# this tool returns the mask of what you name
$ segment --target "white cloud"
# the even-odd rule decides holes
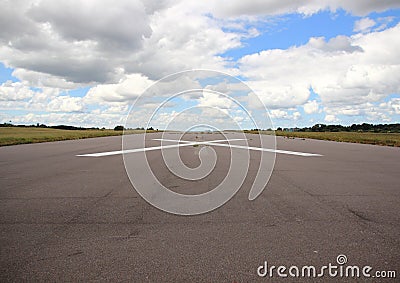
[[[392,16],[388,16],[386,17],[381,17],[377,19],[377,21],[379,25],[379,26],[375,28],[375,31],[379,31],[387,28],[388,24],[394,20],[396,18]]]
[[[116,83],[127,74],[140,73],[154,80],[169,74],[186,69],[199,68],[224,70],[228,62],[219,55],[227,50],[241,45],[240,38],[257,35],[253,29],[245,30],[238,33],[224,31],[221,21],[207,15],[207,6],[197,4],[197,2],[175,1],[145,1],[133,0],[114,1],[108,0],[99,2],[93,0],[83,1],[73,0],[58,2],[47,0],[31,1],[6,1],[0,11],[0,44],[0,61],[12,68],[23,70],[18,75],[35,87],[44,85],[70,88],[72,83],[90,85]],[[38,79],[42,76],[39,86]]]
[[[37,72],[19,68],[17,68],[12,72],[12,76],[13,76],[26,83],[27,84],[39,87],[47,87],[63,89],[75,89],[84,86],[83,84],[75,83],[68,81],[64,78],[55,76],[45,73]]]
[[[0,12],[0,43],[0,60],[10,67],[25,70],[24,79],[37,87],[38,75],[44,74],[43,85],[70,88],[72,83],[91,85],[99,83],[117,83],[125,74],[140,73],[152,79],[158,79],[170,73],[192,68],[205,68],[235,72],[230,66],[230,62],[219,56],[227,50],[241,46],[241,39],[260,34],[254,27],[245,27],[248,21],[257,22],[241,16],[257,14],[264,16],[296,12],[308,15],[324,9],[335,10],[340,7],[350,12],[358,14],[373,11],[381,11],[398,5],[397,1],[346,1],[342,0],[316,1],[231,1],[227,4],[223,1],[150,1],[130,0],[114,1],[108,0],[99,2],[92,0],[85,1],[71,0],[59,2],[47,0],[34,1],[5,1]],[[235,32],[227,31],[226,27],[235,28]],[[239,21],[228,17],[240,17]]]
[[[315,100],[311,100],[313,101],[309,101],[303,105],[304,111],[305,113],[310,114],[317,113],[319,109],[319,106],[317,101]]]
[[[59,90],[52,88],[46,88],[44,87],[40,90],[33,90],[28,86],[21,82],[14,82],[8,81],[0,85],[0,108],[3,109],[24,110],[37,111],[60,112],[78,112],[83,111],[85,106],[81,97],[73,97],[66,95],[59,96],[60,94]]]
[[[321,98],[321,102],[326,109],[348,105],[354,105],[379,101],[388,95],[400,92],[400,60],[397,54],[400,47],[400,24],[394,27],[383,31],[366,34],[360,34],[350,37],[336,37],[327,42],[322,38],[311,38],[307,44],[283,50],[279,49],[268,50],[245,56],[239,62],[242,75],[248,79],[250,87],[259,95],[261,100],[268,106],[272,108],[289,108],[302,105],[308,101],[310,86]]]
[[[199,109],[200,108],[184,111],[179,113],[175,111],[169,112],[161,112],[157,113],[151,123],[155,128],[164,129],[172,129],[187,130],[191,129],[195,125],[207,125],[216,128],[220,130],[229,129],[240,129],[239,123],[245,119],[237,119],[237,116],[230,116],[226,113],[226,109],[222,109],[207,107]]]
[[[399,119],[400,109],[400,98],[392,98],[386,102],[378,103],[380,104],[368,102],[360,104],[350,105],[345,105],[329,107],[325,107],[324,110],[327,115],[329,121],[331,116],[335,116],[334,122],[340,121],[337,117],[338,115],[352,117],[355,122],[358,118],[360,122],[361,121],[365,121],[366,119],[371,121],[390,122],[395,122]]]
[[[310,94],[309,89],[309,85],[305,84],[301,82],[295,83],[286,83],[282,81],[274,81],[269,79],[267,80],[251,80],[246,83],[253,89],[265,106],[272,109],[277,108],[289,108],[304,104],[308,99]],[[256,105],[253,106],[257,107]]]
[[[310,38],[309,43],[308,41],[308,46],[315,49],[317,51],[336,54],[339,53],[345,53],[362,52],[363,50],[361,47],[353,44],[350,37],[339,35],[339,36],[332,38],[331,38],[327,43],[323,37],[316,37]]]
[[[142,2],[138,0],[121,0],[117,2],[110,0],[103,0],[100,2],[93,0],[88,0],[82,1],[76,0],[72,0],[57,2],[50,0],[43,0],[35,3],[27,9],[27,16],[33,21],[37,23],[42,23],[49,24],[52,30],[61,37],[71,41],[81,41],[96,42],[96,48],[100,49],[105,52],[123,50],[133,50],[141,47],[144,38],[150,37],[152,31],[149,22],[149,17]]]
[[[245,1],[158,1],[124,0],[120,1],[68,0],[60,2],[47,0],[22,1],[3,1],[0,13],[0,61],[14,70],[12,75],[22,81],[17,83],[7,82],[0,85],[0,109],[11,109],[55,112],[37,117],[52,123],[67,118],[63,112],[72,112],[76,115],[71,124],[89,125],[95,121],[108,124],[119,119],[117,115],[127,111],[127,105],[140,95],[151,84],[165,75],[186,69],[199,68],[219,70],[235,75],[241,75],[249,79],[248,83],[260,96],[263,102],[272,109],[281,111],[274,114],[285,119],[300,119],[300,113],[290,108],[303,105],[305,113],[311,114],[323,108],[328,115],[341,109],[340,115],[365,115],[371,109],[372,116],[385,118],[384,111],[398,112],[398,101],[392,100],[379,107],[372,106],[368,103],[379,102],[389,94],[400,92],[400,60],[397,55],[400,45],[400,25],[386,30],[391,17],[379,18],[374,21],[366,17],[355,23],[354,30],[361,33],[351,37],[338,36],[328,41],[321,37],[311,38],[307,44],[282,50],[276,49],[248,55],[240,59],[238,69],[235,62],[221,56],[226,51],[243,46],[243,39],[260,35],[257,24],[273,15],[282,15],[293,12],[308,15],[324,10],[336,11],[341,8],[354,15],[366,15],[372,11],[382,11],[399,6],[398,1],[392,0],[376,1],[372,0],[270,1],[255,0]],[[231,107],[230,102],[193,93],[185,95],[185,99],[198,99],[200,105],[217,107],[224,109]],[[66,96],[64,91],[88,86],[92,87],[84,98]],[[220,91],[235,91],[238,86],[221,84],[210,88]],[[176,89],[161,84],[155,91],[166,94],[175,93]],[[321,96],[321,108],[315,100],[310,101],[310,87]],[[193,80],[181,79],[179,87],[195,87]],[[89,111],[92,107],[101,105],[101,109]],[[33,121],[34,117],[26,116],[25,121]],[[250,95],[247,100],[250,104],[255,101]],[[148,106],[156,102],[146,101]]]
[[[221,109],[230,109],[235,105],[233,101],[221,95],[215,93],[211,93],[206,91],[204,91],[202,97],[201,96],[198,100],[199,102],[198,106],[201,107],[215,107]]]
[[[95,82],[115,82],[122,76],[128,55],[142,48],[144,39],[150,37],[152,33],[149,9],[153,14],[157,8],[147,9],[140,0],[123,0],[116,3],[108,0],[99,2],[90,0],[84,2],[73,0],[58,2],[46,0],[41,1],[3,1],[0,13],[0,24],[2,28],[0,34],[0,60],[12,68],[19,68],[34,72],[46,74],[60,78],[70,82],[89,84]]]
[[[0,101],[16,101],[31,98],[34,96],[34,92],[27,86],[20,82],[18,82],[6,81],[0,85]]]
[[[306,15],[310,15],[318,12],[322,10],[326,10],[335,11],[341,8],[355,15],[365,15],[373,11],[378,11],[378,12],[393,8],[399,7],[398,1],[394,0],[383,0],[379,1],[373,0],[355,0],[351,1],[345,0],[319,0],[313,1],[305,0],[293,1],[289,0],[277,1],[253,0],[246,1],[236,0],[224,0],[222,1],[212,1],[210,4],[215,14],[222,17],[234,17],[246,15],[278,15],[290,13],[301,13]]]
[[[377,23],[373,20],[367,17],[365,18],[363,18],[355,22],[353,31],[354,30],[356,32],[369,32],[373,26],[374,27],[376,24]]]
[[[100,84],[90,89],[84,98],[86,103],[94,103],[115,102],[123,102],[127,103],[131,102],[145,91],[153,82],[146,77],[140,74],[132,74],[130,75],[126,75],[119,83],[111,84]]]
[[[0,108],[1,110],[40,111],[47,111],[48,105],[50,101],[57,98],[60,93],[57,89],[51,88],[43,88],[40,90],[33,90],[28,86],[21,82],[14,82],[8,81],[0,85]],[[5,118],[6,122],[7,121],[12,119]]]
[[[400,98],[393,98],[389,100],[389,101],[381,103],[379,106],[379,109],[390,115],[400,115]]]
[[[297,111],[294,112],[290,114],[289,112],[284,110],[278,109],[274,109],[270,111],[270,117],[273,119],[282,119],[293,120],[297,120],[301,118],[301,113]]]
[[[199,6],[196,2],[190,2],[182,1],[164,10],[155,13],[151,18],[151,25],[153,32],[151,37],[144,40],[144,45],[143,49],[132,56],[131,64],[126,64],[126,70],[129,72],[140,72],[152,79],[158,79],[166,75],[183,70],[196,68],[226,71],[227,60],[218,55],[230,49],[241,46],[240,39],[247,35],[224,31],[219,21],[206,15],[207,10],[198,10],[204,8]]]
[[[47,106],[46,110],[50,112],[79,112],[83,110],[84,108],[81,97],[60,96],[59,96],[51,100]]]
[[[48,125],[62,125],[60,124],[74,125],[88,127],[100,127],[112,128],[117,124],[123,125],[124,121],[124,117],[118,114],[96,113],[75,113],[72,115],[69,113],[55,113],[57,112],[41,114],[33,112],[22,115],[13,115],[9,116],[7,121],[11,120],[14,124],[31,124],[42,123]]]
[[[292,116],[294,120],[297,120],[301,118],[301,113],[297,111],[293,113]]]
[[[330,123],[333,122],[338,122],[338,120],[335,115],[327,114],[325,117],[325,121]]]
[[[394,114],[400,115],[400,98],[395,98],[393,99],[392,99],[388,102],[388,106],[396,113]]]

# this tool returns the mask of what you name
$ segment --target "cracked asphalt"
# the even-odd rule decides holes
[[[0,147],[0,281],[119,281],[142,282],[269,282],[272,278],[259,278],[256,270],[265,260],[271,265],[312,265],[319,266],[335,263],[339,253],[347,256],[348,264],[373,266],[373,270],[400,270],[400,190],[399,181],[400,149],[396,148],[325,141],[277,138],[278,149],[322,154],[321,158],[277,154],[274,172],[264,192],[254,202],[247,199],[259,158],[258,152],[252,152],[250,171],[241,189],[232,199],[219,209],[202,215],[188,217],[168,214],[153,207],[143,200],[132,187],[125,171],[121,155],[91,158],[75,156],[79,154],[117,150],[121,150],[121,136],[92,139]],[[223,179],[229,165],[229,153],[226,148],[215,147],[218,157],[216,170],[207,178],[198,182],[182,180],[168,173],[159,151],[148,152],[148,160],[162,183],[172,190],[190,194],[205,192]],[[198,147],[189,146],[181,149],[182,160],[190,166],[198,166]],[[216,134],[198,134],[201,140],[218,139]],[[337,278],[323,277],[320,281],[338,281]],[[160,134],[154,133],[149,138],[159,138]],[[250,145],[257,142],[249,135]],[[158,141],[150,141],[149,145],[159,145]],[[292,282],[293,278],[283,278],[282,281]]]

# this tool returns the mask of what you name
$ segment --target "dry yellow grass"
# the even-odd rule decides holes
[[[0,146],[13,145],[20,144],[45,142],[65,140],[90,138],[97,137],[111,136],[122,135],[123,131],[116,131],[107,129],[105,130],[66,130],[47,128],[25,127],[0,127]],[[143,133],[145,130],[129,130],[128,133]]]
[[[400,133],[381,133],[359,132],[295,132],[275,131],[276,136],[281,136],[299,138],[306,138],[324,140],[328,140],[342,142],[346,142],[368,144],[400,147]],[[271,132],[263,131],[260,133],[267,134],[271,134]]]

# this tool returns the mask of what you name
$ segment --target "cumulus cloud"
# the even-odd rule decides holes
[[[271,118],[284,118],[288,116],[288,115],[287,111],[282,110],[278,109],[273,109],[275,110],[271,110],[270,113]]]
[[[207,92],[203,92],[203,96],[198,99],[199,101],[199,107],[215,107],[221,109],[230,109],[234,106],[234,102],[231,100],[223,96],[213,93]]]
[[[311,100],[313,101],[309,101],[303,105],[304,112],[308,114],[310,114],[317,113],[319,109],[319,106],[317,101],[315,100]]]
[[[64,80],[69,83],[90,85],[116,83],[127,74],[140,73],[152,79],[158,79],[173,72],[194,68],[203,68],[224,70],[228,62],[219,55],[227,50],[241,45],[240,39],[249,35],[256,36],[253,30],[236,33],[224,31],[220,21],[208,16],[204,5],[199,12],[196,2],[176,1],[155,1],[125,0],[116,2],[109,0],[100,2],[92,0],[84,1],[71,0],[59,2],[47,0],[37,1],[5,1],[0,12],[0,23],[2,27],[0,34],[0,60],[8,66],[30,74],[23,77],[33,86],[37,86],[37,77],[43,73],[48,78],[41,83],[51,86],[55,81]]]
[[[332,38],[328,41],[325,41],[325,38],[321,37],[314,37],[309,40],[308,45],[309,47],[314,49],[320,51],[328,53],[346,53],[361,52],[364,50],[359,46],[355,45],[351,43],[351,38],[344,36],[339,35],[339,36]]]
[[[380,12],[392,8],[400,7],[398,1],[394,0],[383,0],[379,1],[371,0],[355,0],[351,1],[341,0],[322,0],[311,1],[307,0],[293,1],[289,0],[277,1],[253,0],[248,1],[234,0],[225,0],[221,1],[213,1],[211,4],[216,15],[230,17],[245,15],[277,15],[291,13],[301,13],[306,15],[310,15],[318,12],[322,10],[326,10],[335,11],[341,8],[355,15],[365,15],[373,11],[377,11]]]
[[[60,92],[56,89],[50,88],[43,88],[39,90],[33,90],[29,87],[20,82],[14,82],[8,81],[0,86],[0,109],[9,110],[25,110],[29,109],[29,111],[47,111],[48,104],[59,96]]]
[[[341,115],[356,115],[367,112],[368,107],[375,107],[371,115],[384,118],[383,111],[398,112],[398,101],[392,100],[378,107],[368,103],[380,102],[389,94],[399,92],[400,62],[396,55],[400,47],[399,25],[386,29],[392,18],[386,17],[373,20],[365,16],[372,11],[378,12],[399,6],[398,1],[392,0],[376,1],[372,0],[276,1],[194,1],[168,0],[162,1],[146,0],[98,1],[4,0],[0,12],[0,61],[14,70],[12,74],[21,82],[5,82],[0,87],[0,108],[5,109],[25,109],[55,112],[40,116],[45,122],[65,118],[64,113],[74,112],[84,125],[90,125],[89,119],[101,123],[96,115],[103,115],[102,123],[110,124],[111,119],[118,120],[116,115],[127,110],[127,105],[140,95],[147,87],[163,76],[186,69],[200,68],[217,70],[244,77],[266,105],[277,112],[272,115],[288,119],[299,119],[301,113],[287,109],[303,105],[304,113],[311,114],[322,109],[329,115],[341,108]],[[355,23],[354,30],[359,34],[352,36],[338,36],[329,40],[319,37],[311,38],[307,44],[282,50],[267,50],[245,56],[236,63],[223,56],[224,52],[243,46],[243,40],[261,34],[255,26],[266,17],[291,13],[299,13],[308,16],[322,10],[335,11],[341,8],[352,14],[365,17]],[[226,108],[230,104],[198,93],[186,94],[185,99],[197,99],[200,105]],[[65,91],[88,86],[92,87],[84,98],[69,97]],[[209,88],[221,91],[240,91],[233,85],[222,84]],[[311,88],[321,96],[321,105],[309,99]],[[161,84],[157,92],[168,94],[176,91]],[[191,79],[179,81],[180,86],[196,87]],[[257,108],[257,102],[250,94],[247,101]],[[93,105],[101,105],[101,109],[89,111]],[[32,116],[26,116],[24,121],[31,121]],[[155,101],[147,101],[148,105]]]
[[[294,113],[289,113],[289,111],[285,110],[278,109],[274,109],[270,111],[270,117],[273,119],[284,119],[293,120],[297,120],[301,118],[301,113],[297,111],[293,112]]]
[[[101,113],[101,115],[98,113],[75,113],[72,115],[69,113],[59,112],[45,113],[45,114],[33,112],[29,112],[28,114],[20,115],[11,115],[7,117],[8,119],[7,121],[11,120],[14,124],[30,124],[43,123],[47,125],[58,125],[62,124],[73,125],[78,125],[86,127],[102,127],[113,128],[117,124],[124,124],[124,117],[119,114],[115,114]]]
[[[131,64],[127,63],[125,66],[128,72],[140,72],[152,79],[158,79],[171,73],[193,68],[210,69],[224,71],[229,70],[226,66],[230,63],[219,55],[230,49],[241,46],[241,39],[245,34],[224,31],[219,21],[202,13],[201,7],[194,3],[183,1],[164,10],[160,11],[151,17],[151,24],[153,31],[152,36],[144,41],[144,46],[141,52],[138,52],[132,56]]]
[[[394,98],[392,99],[386,103],[381,104],[380,106],[383,108],[387,108],[390,115],[391,114],[395,114],[400,115],[400,98]]]
[[[376,24],[377,23],[373,20],[367,17],[365,18],[363,18],[355,22],[353,31],[354,30],[356,32],[369,32],[373,26],[374,27]]]
[[[7,82],[1,84],[0,87],[0,101],[15,101],[22,100],[33,97],[34,93],[29,87],[20,82],[5,81]]]
[[[48,24],[53,29],[55,33],[70,41],[91,41],[97,43],[97,48],[101,49],[106,52],[122,50],[123,51],[127,49],[131,51],[141,47],[143,38],[150,37],[152,31],[149,22],[148,14],[146,13],[144,4],[138,0],[124,0],[116,2],[109,0],[98,1],[92,0],[78,1],[80,0],[71,0],[58,2],[50,0],[44,0],[35,3],[28,9],[26,15],[35,22]]]
[[[339,0],[321,1],[229,1],[229,5],[223,1],[151,1],[133,0],[114,1],[108,0],[99,2],[92,0],[85,1],[71,0],[59,2],[48,0],[30,1],[3,1],[0,13],[0,24],[2,28],[0,32],[0,60],[10,67],[55,77],[43,81],[51,87],[58,80],[79,84],[116,83],[126,74],[141,73],[151,79],[158,79],[173,72],[193,68],[207,68],[228,71],[235,73],[228,60],[220,56],[223,52],[242,45],[241,39],[259,35],[256,29],[243,27],[239,21],[230,21],[228,17],[239,17],[249,15],[273,15],[293,12],[307,14],[311,14],[324,9],[333,10],[341,8],[356,14],[385,10],[397,6],[397,1],[388,0],[384,1],[343,1]],[[25,76],[34,87],[37,80],[31,76]],[[227,31],[226,27],[236,27],[236,32]],[[339,41],[334,44],[343,44]]]
[[[235,116],[231,116],[230,113],[227,113],[226,109],[221,109],[210,107],[206,107],[204,106],[200,108],[193,108],[182,112],[178,112],[174,111],[168,112],[162,111],[156,114],[154,118],[151,122],[151,125],[156,128],[169,129],[187,130],[192,129],[193,125],[203,125],[202,126],[208,125],[216,128],[220,130],[229,129],[239,129],[241,124],[246,118]]]
[[[377,18],[377,21],[378,25],[375,29],[375,31],[379,31],[384,29],[387,28],[388,24],[392,22],[395,18],[396,17],[390,16],[386,16],[388,17],[381,17]]]
[[[49,88],[44,88],[40,90],[33,90],[28,86],[21,82],[6,81],[6,82],[0,85],[0,108],[3,109],[24,110],[28,109],[31,111],[63,112],[79,112],[83,111],[85,106],[81,97],[73,97],[66,95],[60,95],[60,93],[57,89]]]
[[[305,83],[300,82],[296,83],[288,83],[282,78],[281,80],[273,81],[273,79],[253,79],[247,82],[250,87],[254,90],[258,97],[265,106],[272,109],[281,108],[291,108],[300,105],[304,104],[308,99],[310,95],[309,89],[309,85]],[[263,105],[251,104],[251,106],[258,108],[263,107]],[[250,101],[252,96],[249,96]],[[256,100],[255,103],[259,103]]]
[[[85,103],[98,103],[102,104],[104,102],[123,102],[127,103],[131,102],[145,91],[146,88],[150,86],[153,82],[146,77],[140,74],[132,74],[126,76],[117,83],[113,84],[100,84],[94,87],[89,90],[85,97]]]
[[[338,122],[338,120],[335,115],[329,114],[326,115],[324,120],[329,123],[336,122]]]
[[[10,67],[24,69],[28,71],[42,73],[61,78],[70,82],[81,83],[114,82],[119,80],[124,71],[123,67],[128,55],[142,48],[144,39],[150,37],[152,33],[148,11],[154,12],[158,10],[154,2],[151,9],[147,9],[141,1],[119,1],[115,3],[111,1],[81,1],[71,0],[59,2],[44,0],[40,1],[3,1],[0,17],[2,26],[0,34],[0,41],[2,45],[0,49],[0,60]]]
[[[307,44],[283,50],[279,49],[265,51],[245,56],[239,62],[242,75],[248,79],[250,85],[266,105],[272,108],[289,108],[305,104],[308,100],[310,93],[310,86],[320,97],[325,109],[378,101],[390,94],[400,92],[400,61],[397,55],[397,51],[400,47],[400,24],[394,27],[383,31],[357,35],[345,38],[342,36],[326,41],[322,38],[311,38]]]
[[[51,100],[47,106],[46,110],[50,112],[80,112],[83,110],[84,106],[82,102],[82,98],[80,97],[60,96],[59,96]]]
[[[16,77],[21,81],[27,84],[39,87],[47,87],[63,89],[67,90],[70,89],[75,89],[84,86],[84,84],[76,83],[66,80],[65,78],[59,77],[45,73],[37,72],[20,68],[16,68],[12,73],[12,76]]]

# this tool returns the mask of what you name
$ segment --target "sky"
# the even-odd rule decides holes
[[[396,0],[326,0],[272,1],[268,0],[194,1],[87,0],[83,1],[27,0],[0,0],[0,123],[66,125],[112,128],[125,123],[127,116],[131,127],[141,127],[148,123],[149,113],[167,96],[194,86],[211,91],[199,91],[175,97],[157,114],[149,125],[161,128],[173,120],[175,126],[185,128],[184,123],[203,115],[226,126],[224,115],[245,128],[252,127],[247,116],[261,110],[256,105],[263,105],[264,116],[254,114],[259,122],[266,116],[267,125],[274,127],[305,127],[319,123],[350,125],[354,123],[400,123],[400,2]],[[187,82],[195,76],[185,73],[173,82],[167,82],[164,77],[175,73],[194,69],[211,70],[197,75],[194,82]],[[241,111],[236,104],[219,93],[233,96],[249,111]],[[144,94],[146,98],[138,104],[136,100]],[[218,77],[215,81],[204,73]],[[201,109],[186,110],[197,105]],[[216,72],[221,72],[225,76],[219,77]],[[254,103],[255,95],[260,103]]]

